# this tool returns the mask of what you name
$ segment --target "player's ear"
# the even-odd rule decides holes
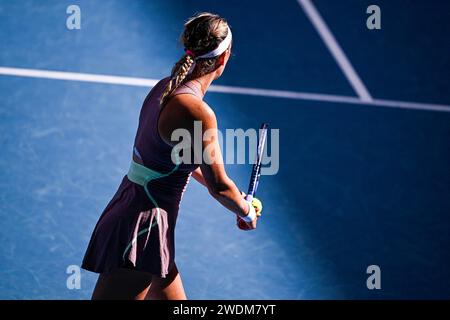
[[[227,50],[221,54],[218,59],[217,62],[219,66],[223,66],[225,63],[225,59],[227,52]]]

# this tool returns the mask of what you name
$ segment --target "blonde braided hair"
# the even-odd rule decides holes
[[[228,32],[228,25],[226,20],[215,14],[207,13],[200,13],[188,19],[185,24],[183,32],[180,39],[186,50],[190,51],[196,55],[200,55],[215,49],[218,45],[226,36]],[[172,93],[188,79],[199,77],[215,70],[218,58],[197,59],[195,62],[195,68],[192,70],[195,58],[189,54],[185,54],[174,66],[171,73],[171,78],[166,87],[160,99],[161,106],[165,104]]]
[[[175,89],[179,87],[186,78],[195,60],[189,55],[184,55],[175,65],[172,71],[171,79],[168,83],[161,97],[161,106],[165,103],[167,98],[172,94]]]

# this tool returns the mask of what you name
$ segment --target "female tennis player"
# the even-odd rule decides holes
[[[191,175],[198,181],[207,187],[211,195],[224,206],[246,222],[242,228],[246,230],[256,229],[257,213],[262,208],[247,201],[225,171],[218,139],[215,113],[202,99],[213,81],[222,75],[229,58],[232,44],[232,34],[226,20],[215,14],[201,13],[189,19],[185,25],[181,39],[185,48],[185,55],[175,64],[170,77],[162,80],[150,91],[142,106],[129,172],[123,179],[116,193],[103,212],[94,230],[82,264],[83,268],[100,274],[92,298],[101,299],[187,299],[174,259],[175,255],[174,233],[180,202]],[[200,165],[181,162],[173,151],[177,141],[172,141],[171,136],[175,129],[185,129],[193,135],[195,121],[201,121],[203,131],[208,130],[209,140],[202,141],[203,157]]]

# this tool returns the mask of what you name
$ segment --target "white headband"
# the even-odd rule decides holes
[[[218,46],[217,48],[207,53],[200,56],[196,56],[190,50],[186,50],[186,53],[194,56],[194,60],[198,59],[211,58],[216,57],[220,55],[228,49],[230,45],[232,40],[232,35],[231,30],[227,25],[228,31],[227,35],[225,38]]]

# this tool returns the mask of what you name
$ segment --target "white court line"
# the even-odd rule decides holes
[[[348,59],[336,40],[320,14],[310,0],[297,0],[299,4],[305,12],[308,17],[331,53],[344,74],[355,91],[361,100],[368,102],[372,100],[372,98],[370,94]]]
[[[433,111],[450,112],[450,105],[445,105],[388,100],[374,99],[370,101],[364,101],[357,97],[323,94],[301,92],[242,87],[215,85],[212,85],[208,90],[212,92],[237,94],[277,98],[283,98],[299,100],[341,103],[407,109]],[[159,80],[154,79],[104,75],[96,74],[66,72],[6,67],[0,67],[0,75],[51,79],[60,80],[89,82],[144,87],[153,87]]]
[[[18,68],[0,67],[0,75],[7,75],[40,78],[75,81],[90,82],[125,85],[136,86],[153,87],[159,81],[154,79],[138,78],[95,74],[79,73],[69,72],[53,71],[33,69]]]

